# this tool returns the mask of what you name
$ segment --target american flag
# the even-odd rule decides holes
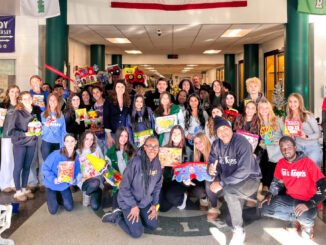
[[[197,9],[220,8],[243,7],[247,7],[247,0],[111,0],[111,8],[118,8],[141,9],[149,9],[169,11],[190,10]]]

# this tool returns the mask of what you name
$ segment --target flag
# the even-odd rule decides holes
[[[60,11],[59,0],[20,0],[20,14],[23,16],[27,16],[39,18],[51,18],[60,15]]]
[[[298,12],[313,14],[326,15],[326,0],[299,0],[298,3]]]
[[[170,11],[189,10],[197,9],[220,8],[243,7],[247,7],[247,0],[111,0],[111,8],[120,8],[143,9],[148,9],[161,10]]]

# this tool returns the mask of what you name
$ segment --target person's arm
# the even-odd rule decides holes
[[[274,196],[278,195],[279,191],[285,186],[283,180],[281,179],[279,179],[274,176],[274,177],[269,189],[269,193],[273,196]]]
[[[311,140],[317,140],[321,137],[321,133],[317,122],[315,118],[310,114],[311,115],[307,115],[307,122],[310,126],[313,131],[313,133],[308,135],[307,134],[308,138],[306,139]]]
[[[62,121],[61,128],[61,136],[60,147],[64,147],[64,138],[67,133],[66,128],[66,124],[65,119],[62,113],[61,116]]]
[[[178,120],[178,124],[184,129],[185,128],[185,124],[184,119],[185,118],[183,113],[181,109],[181,107],[177,115]]]
[[[323,139],[325,143],[326,141],[326,110],[322,110],[322,121],[321,125],[322,123],[323,135]]]
[[[124,172],[124,174],[122,179],[120,183],[119,190],[119,199],[123,200],[123,202],[131,208],[136,207],[137,205],[137,203],[133,195],[131,187],[134,176],[136,174],[134,170],[135,167],[133,163],[134,160],[131,160],[128,165]]]
[[[111,148],[114,142],[114,140],[111,135],[111,131],[112,131],[110,127],[110,104],[109,99],[106,99],[103,106],[103,120],[105,132],[107,136],[107,147],[110,148]]]
[[[129,141],[130,139],[131,144],[134,144],[133,133],[131,126],[130,115],[129,113],[126,120],[126,125],[129,136]]]
[[[320,179],[315,183],[315,185],[317,188],[317,190],[314,196],[309,199],[306,203],[306,204],[309,209],[317,206],[323,201],[326,199],[326,179],[325,177]]]
[[[53,152],[47,157],[42,166],[42,173],[44,174],[44,178],[49,180],[49,183],[55,184],[55,180],[57,177],[57,173],[53,172],[52,170],[52,166],[53,164],[58,162],[57,156],[56,152]]]
[[[212,145],[209,158],[209,161],[207,165],[207,172],[210,176],[214,177],[214,182],[219,182],[220,180],[220,176],[218,170],[218,154],[215,149],[217,148],[216,145],[218,144],[218,140],[216,141],[214,141],[214,143]],[[215,173],[213,174],[210,174],[210,172],[213,173],[210,170],[210,168],[215,170]],[[212,164],[212,168],[211,166]]]
[[[161,168],[160,168],[156,171],[160,172],[158,173],[160,177],[159,177],[158,181],[157,181],[152,194],[152,205],[157,206],[155,205],[159,204],[160,195],[162,183],[162,177]]]
[[[26,135],[26,133],[21,130],[20,131],[17,127],[16,129],[16,123],[19,119],[18,111],[15,111],[13,114],[11,121],[13,123],[9,123],[8,126],[8,135],[12,138],[18,138],[25,137]]]

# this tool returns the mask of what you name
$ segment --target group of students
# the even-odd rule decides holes
[[[267,195],[263,202],[263,214],[283,219],[298,218],[307,233],[311,236],[316,207],[325,197],[325,179],[320,171],[322,154],[318,141],[322,134],[313,115],[305,110],[302,96],[296,93],[289,95],[285,118],[279,118],[274,114],[272,105],[261,92],[261,81],[257,78],[249,78],[246,82],[248,97],[238,105],[236,98],[230,87],[216,79],[209,88],[200,84],[198,76],[182,80],[179,85],[180,90],[176,98],[170,94],[170,83],[163,78],[157,79],[155,92],[138,93],[123,80],[116,80],[112,90],[108,91],[100,85],[90,86],[79,93],[71,93],[63,84],[62,79],[56,80],[56,92],[50,93],[42,89],[51,89],[43,84],[40,77],[33,75],[30,79],[31,91],[20,92],[19,87],[15,85],[9,87],[4,101],[0,106],[8,110],[2,126],[0,184],[1,191],[8,192],[16,191],[14,197],[19,201],[25,201],[34,197],[26,185],[39,182],[40,190],[46,191],[49,212],[54,215],[62,204],[67,211],[73,210],[73,200],[70,185],[77,185],[84,193],[84,198],[88,198],[92,209],[98,210],[101,205],[101,200],[105,179],[101,176],[85,179],[81,176],[79,158],[89,154],[108,161],[112,167],[123,175],[119,188],[113,187],[112,206],[113,211],[103,216],[102,221],[118,224],[124,230],[133,237],[140,237],[144,228],[153,229],[157,227],[157,211],[166,212],[173,207],[184,209],[189,195],[199,199],[200,209],[207,211],[207,219],[216,219],[220,213],[218,206],[219,196],[223,194],[229,210],[234,230],[233,244],[242,244],[245,238],[243,227],[242,210],[245,201],[255,203],[259,184],[263,183],[263,190]],[[170,166],[162,168],[158,156],[159,147],[182,148],[182,163],[191,162],[208,162],[207,170],[213,182],[196,180],[179,182],[172,180],[173,170]],[[269,205],[284,185],[291,190],[286,195],[293,199],[286,201],[289,206],[308,200],[309,205],[299,206],[294,215],[275,213],[285,211],[274,204]],[[276,144],[258,144],[254,150],[244,137],[236,133],[239,129],[259,136],[262,142],[264,138],[262,127],[267,127]],[[101,125],[96,132],[91,131],[83,121],[76,117],[76,109],[95,110]],[[63,161],[74,161],[74,177],[69,183],[61,183],[58,179],[58,164]],[[160,134],[154,118],[176,114],[177,122],[170,132]],[[285,137],[285,123],[286,119],[302,121],[302,136]],[[137,149],[132,133],[152,129],[155,135],[147,138],[143,146]],[[42,134],[38,136],[27,134],[28,124],[36,119],[42,123]],[[303,194],[299,195],[297,181],[300,177],[301,192],[305,182],[309,182],[309,190]],[[44,95],[44,104],[33,105],[33,95]],[[289,164],[304,161],[304,166],[286,170]],[[236,112],[237,117],[230,116],[229,111]],[[38,156],[38,172],[35,163]],[[297,177],[286,181],[286,177]],[[305,211],[313,209],[310,213]]]

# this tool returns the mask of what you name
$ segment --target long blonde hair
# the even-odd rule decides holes
[[[300,120],[302,122],[305,122],[307,119],[307,114],[308,116],[309,112],[307,112],[304,106],[304,101],[302,95],[298,93],[293,93],[288,97],[288,101],[290,97],[294,97],[298,100],[299,104],[299,109],[298,107]],[[286,108],[287,118],[291,120],[293,120],[293,112],[290,108],[288,103]]]
[[[198,150],[194,145],[194,156],[193,161],[195,162],[199,162],[201,154],[204,156],[204,161],[207,162],[209,161],[209,157],[211,149],[211,143],[206,134],[202,132],[198,133],[197,133],[193,140],[196,140],[194,139],[199,138],[202,142],[204,146],[204,152],[202,153]]]
[[[259,112],[260,108],[262,104],[267,104],[269,109],[268,122],[268,126],[272,127],[275,132],[278,128],[278,120],[274,112],[271,104],[267,99],[263,98],[258,104],[258,115],[260,122],[261,128],[264,124],[264,120]]]

